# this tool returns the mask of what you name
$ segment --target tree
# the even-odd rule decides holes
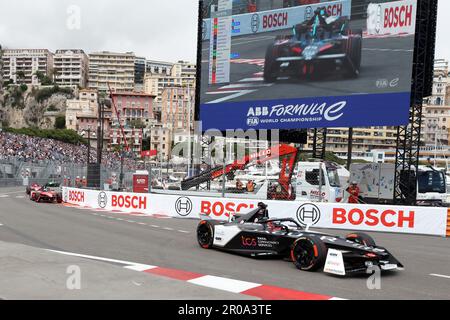
[[[21,84],[23,83],[25,78],[25,74],[24,71],[18,71],[16,74],[17,78],[17,82]]]
[[[54,124],[55,129],[65,129],[66,127],[66,120],[64,116],[57,116],[55,122],[55,126]]]

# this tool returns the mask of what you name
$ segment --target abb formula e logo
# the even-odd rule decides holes
[[[341,225],[350,224],[354,226],[367,225],[365,226],[375,227],[382,226],[388,228],[400,228],[413,229],[415,225],[415,212],[413,211],[406,212],[402,210],[386,210],[382,211],[375,209],[362,210],[357,208],[349,210],[342,208],[334,208],[332,219],[334,225]]]
[[[222,216],[228,217],[234,214],[248,211],[254,208],[255,204],[237,203],[229,201],[211,201],[205,200],[201,202],[201,214],[218,217],[224,217]]]
[[[128,208],[137,209],[144,209],[144,211],[147,207],[147,199],[145,196],[117,195],[112,195],[111,198],[111,206],[115,208],[123,208],[130,209]]]
[[[68,197],[70,202],[84,203],[85,199],[85,195],[83,191],[79,191],[69,190]]]

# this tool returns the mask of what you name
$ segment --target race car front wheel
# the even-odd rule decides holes
[[[214,228],[212,224],[209,222],[204,220],[199,223],[199,224],[197,228],[197,239],[200,246],[205,249],[209,249],[212,248],[214,237]]]
[[[370,236],[364,233],[352,233],[348,235],[347,234],[346,239],[369,247],[374,247],[377,245],[376,244],[373,238]]]
[[[303,271],[316,271],[323,267],[325,263],[327,254],[327,249],[324,243],[319,239],[306,236],[300,238],[296,240],[292,246],[291,251],[291,258],[295,266],[299,269]]]

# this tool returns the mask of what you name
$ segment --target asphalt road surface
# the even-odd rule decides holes
[[[368,290],[366,277],[339,278],[322,273],[310,273],[298,271],[291,262],[269,259],[253,259],[211,250],[200,249],[196,241],[195,229],[198,222],[194,220],[168,219],[160,219],[142,216],[130,216],[119,213],[82,210],[61,205],[39,204],[30,201],[25,197],[21,189],[0,189],[0,242],[16,243],[36,247],[123,260],[239,280],[259,283],[348,299],[450,299],[450,239],[434,237],[387,234],[380,233],[372,235],[379,245],[387,247],[407,268],[403,271],[382,275],[380,290]],[[330,231],[335,234],[346,235],[341,231]],[[213,295],[215,299],[220,299],[220,294]],[[0,268],[0,277],[4,276]]]
[[[264,83],[263,79],[264,61],[266,49],[274,40],[277,35],[288,34],[289,30],[278,31],[232,38],[232,52],[240,55],[236,58],[231,60],[231,83],[208,86],[208,76],[209,42],[203,42],[202,57],[201,84],[202,103],[234,102],[258,100],[286,99],[304,97],[343,96],[357,94],[369,94],[403,92],[409,92],[411,88],[411,78],[414,37],[410,36],[386,38],[373,38],[365,37],[363,41],[361,75],[355,79],[344,79],[341,74],[333,71],[327,76],[319,80],[300,80],[293,78],[280,78],[274,83]],[[387,80],[387,87],[378,85],[380,80]]]

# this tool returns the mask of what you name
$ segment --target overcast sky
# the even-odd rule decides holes
[[[170,61],[186,60],[196,62],[196,55],[198,4],[198,0],[0,0],[0,42],[4,47],[15,48],[47,48],[53,50],[63,48],[83,48],[87,53],[104,50],[120,52],[134,51],[137,55],[152,59]]]
[[[47,48],[53,50],[60,48],[83,48],[87,53],[105,50],[121,52],[132,51],[138,55],[151,59],[171,61],[183,60],[196,61],[197,23],[198,0],[12,0],[0,0],[0,42],[4,47],[17,48]],[[439,14],[436,57],[450,59],[450,0],[439,0]]]

